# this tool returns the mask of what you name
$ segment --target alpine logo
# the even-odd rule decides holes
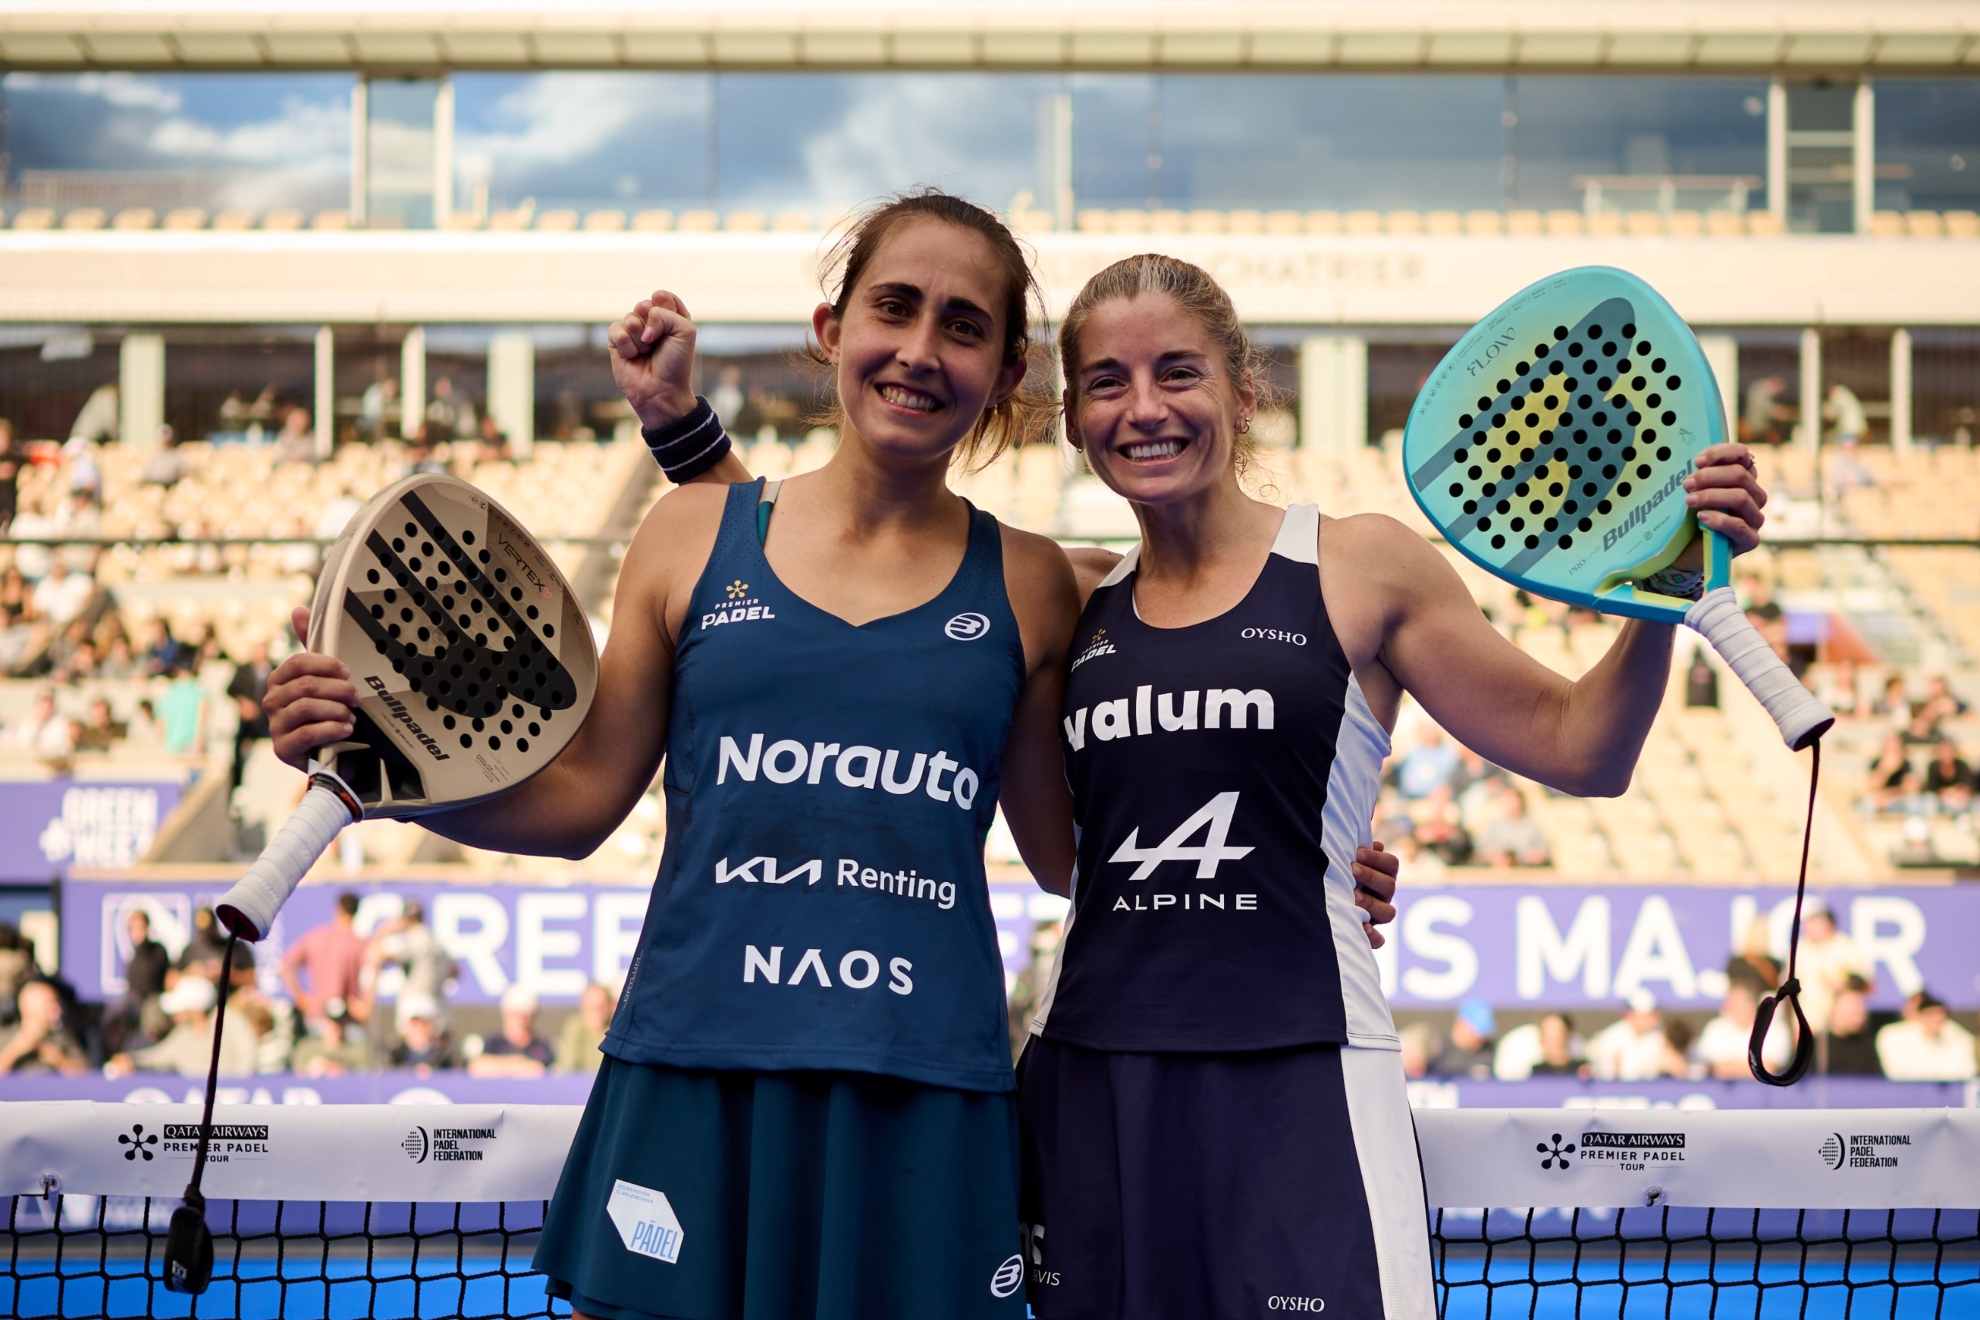
[[[993,1274],[990,1284],[990,1291],[993,1297],[1001,1299],[1011,1297],[1023,1283],[1024,1265],[1020,1255],[1013,1254],[1001,1263]]]
[[[1128,877],[1132,881],[1147,880],[1163,862],[1194,862],[1198,879],[1214,879],[1221,862],[1242,859],[1255,849],[1250,846],[1227,846],[1227,839],[1240,794],[1233,791],[1217,795],[1178,826],[1159,844],[1151,848],[1138,845],[1138,828],[1132,830],[1108,861],[1119,863],[1136,863],[1136,870]],[[1194,844],[1187,842],[1199,832],[1203,831],[1203,843]]]
[[[965,612],[955,615],[944,624],[943,632],[949,639],[960,641],[973,641],[984,637],[991,630],[991,622],[985,615],[975,612]]]

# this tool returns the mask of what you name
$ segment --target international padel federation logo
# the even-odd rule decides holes
[[[984,614],[973,612],[964,612],[953,617],[944,624],[944,634],[952,640],[963,641],[979,640],[991,630],[991,622]]]
[[[125,1147],[123,1158],[127,1161],[134,1161],[140,1157],[147,1162],[155,1158],[153,1148],[159,1144],[160,1139],[157,1134],[146,1135],[142,1124],[133,1124],[130,1135],[120,1134],[117,1139],[119,1144]]]
[[[1832,1133],[1823,1140],[1819,1149],[1820,1156],[1825,1164],[1833,1170],[1840,1170],[1845,1162],[1847,1147],[1840,1133]]]
[[[1562,1134],[1552,1134],[1551,1143],[1541,1142],[1536,1145],[1536,1151],[1545,1157],[1540,1161],[1542,1169],[1558,1169],[1564,1172],[1569,1166],[1570,1157],[1576,1152],[1576,1146],[1572,1141],[1562,1145]]]
[[[1022,1284],[1024,1271],[1021,1255],[1013,1254],[999,1265],[990,1282],[990,1291],[993,1296],[1000,1299],[1012,1296]]]
[[[414,1163],[424,1163],[430,1152],[430,1140],[426,1128],[417,1126],[408,1132],[400,1144]]]

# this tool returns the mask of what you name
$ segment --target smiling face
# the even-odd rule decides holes
[[[880,453],[897,457],[939,459],[944,462],[984,415],[1016,389],[1026,369],[1023,360],[1004,362],[1008,331],[998,310],[1004,303],[1006,279],[988,242],[978,234],[940,220],[919,218],[900,223],[880,244],[846,297],[843,315],[822,304],[814,314],[814,332],[835,369],[840,401],[851,432]]]
[[[1255,401],[1248,380],[1232,380],[1225,354],[1201,321],[1163,293],[1144,293],[1101,303],[1093,308],[1079,335],[1079,354],[1067,394],[1068,433],[1103,483],[1132,502],[1158,505],[1176,502],[1235,479],[1234,452],[1239,426],[1248,425]]]

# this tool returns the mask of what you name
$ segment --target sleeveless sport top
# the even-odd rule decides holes
[[[1356,848],[1367,843],[1388,736],[1370,710],[1331,626],[1319,586],[1316,506],[1289,509],[1265,566],[1243,601],[1220,617],[1186,627],[1157,629],[1142,622],[1133,603],[1137,546],[1092,595],[1075,634],[1063,725],[1067,768],[1080,830],[1073,909],[1050,990],[1034,1024],[1047,1038],[1090,1048],[1141,1051],[1234,1051],[1319,1043],[1400,1047],[1353,896],[1352,864]]]
[[[1003,975],[981,857],[999,786],[1001,755],[1024,677],[1022,645],[1004,585],[1001,535],[995,518],[972,508],[967,554],[948,587],[925,605],[857,627],[786,590],[764,557],[757,534],[761,481],[731,486],[716,544],[693,595],[677,651],[664,785],[669,826],[655,890],[604,1051],[627,1062],[724,1069],[868,1071],[969,1090],[1012,1089]]]

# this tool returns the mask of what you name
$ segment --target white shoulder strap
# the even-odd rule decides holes
[[[1106,587],[1118,584],[1134,571],[1137,564],[1141,546],[1138,540],[1135,545],[1128,549],[1120,560],[1098,586]]]
[[[1319,510],[1317,504],[1292,505],[1287,509],[1279,532],[1272,548],[1272,553],[1299,562],[1318,565],[1317,537],[1319,525]]]

